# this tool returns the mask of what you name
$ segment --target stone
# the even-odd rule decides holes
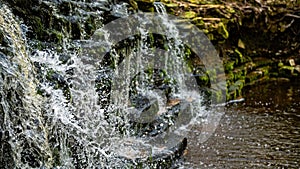
[[[131,120],[132,121],[139,123],[147,123],[151,122],[155,119],[159,109],[158,101],[157,98],[142,98],[138,97],[140,98],[135,98],[140,101],[136,101],[135,105],[136,104],[137,106],[134,107],[127,110],[130,114],[129,117]],[[141,103],[142,102],[144,103]]]

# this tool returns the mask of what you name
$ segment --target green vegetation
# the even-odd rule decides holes
[[[287,1],[272,0],[264,1],[224,0],[226,1],[212,0],[205,0],[201,1],[193,0],[161,0],[167,8],[168,13],[184,18],[188,20],[204,32],[213,43],[223,59],[227,82],[227,99],[233,99],[242,96],[242,90],[244,86],[265,82],[269,80],[288,78],[295,81],[295,77],[299,77],[300,64],[299,51],[299,38],[300,23],[299,25],[300,15],[300,2],[296,0]],[[135,0],[140,10],[148,11],[142,7],[147,3],[150,7],[153,2],[150,0]],[[207,77],[203,76],[198,78],[202,84],[206,84]],[[210,79],[214,81],[217,76],[214,74]],[[190,63],[189,64],[197,67],[197,65]]]

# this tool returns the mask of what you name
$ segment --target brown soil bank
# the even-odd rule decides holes
[[[292,81],[300,78],[300,0],[294,0],[222,0],[161,0],[167,8],[168,13],[184,18],[191,22],[204,31],[216,47],[224,61],[224,66],[226,74],[228,90],[227,95],[227,99],[233,99],[241,96],[241,89],[245,86],[260,82],[264,82],[268,80],[277,80]],[[146,11],[154,11],[153,0],[136,0],[139,9]]]

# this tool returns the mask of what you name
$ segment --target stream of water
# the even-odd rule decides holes
[[[191,135],[191,141],[188,148],[188,152],[185,157],[186,161],[183,166],[186,168],[272,168],[299,168],[300,164],[300,99],[300,82],[291,83],[269,82],[268,83],[247,88],[244,93],[245,102],[237,104],[233,104],[227,107],[226,113],[223,117],[218,128],[213,136],[208,141],[203,144],[199,144],[196,138]],[[194,136],[197,136],[197,129],[195,129]]]

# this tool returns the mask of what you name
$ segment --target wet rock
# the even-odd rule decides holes
[[[131,145],[127,145],[125,148],[124,145],[120,145],[122,152],[118,152],[119,156],[118,158],[122,161],[120,165],[124,167],[137,168],[143,168],[147,167],[154,168],[170,168],[174,167],[174,162],[178,161],[178,160],[183,154],[187,146],[187,140],[188,139],[184,138],[182,139],[176,139],[177,144],[175,144],[171,147],[165,148],[167,147],[157,147],[153,146],[151,147],[141,144],[132,142]],[[161,149],[159,150],[154,150],[156,149]],[[125,142],[127,141],[122,141]]]
[[[48,159],[50,150],[45,136],[47,131],[43,125],[40,107],[39,106],[41,100],[40,99],[36,92],[35,73],[33,66],[28,56],[26,42],[20,23],[5,4],[1,4],[0,9],[0,32],[2,32],[1,37],[4,48],[0,53],[0,70],[1,74],[0,79],[0,122],[1,132],[5,131],[1,139],[1,149],[0,158],[3,163],[0,163],[1,167],[0,168],[7,168],[7,166],[14,166],[18,167],[24,164],[34,167],[39,167],[41,166],[40,162],[35,161],[38,159],[40,161]],[[24,154],[20,158],[15,155],[17,153]],[[33,141],[37,144],[32,144]],[[37,118],[39,122],[36,123]]]
[[[94,31],[101,27],[103,23],[107,23],[119,17],[121,17],[117,14],[113,15],[117,11],[112,9],[114,7],[112,2],[108,0],[104,1],[87,1],[81,0],[77,1],[61,0],[56,1],[46,0],[29,0],[25,2],[20,0],[6,0],[5,3],[9,4],[12,9],[14,14],[22,18],[29,29],[28,33],[28,37],[32,39],[36,39],[39,41],[53,42],[61,44],[64,38],[73,39],[86,39],[93,35]],[[134,10],[133,3],[129,2],[128,3],[115,1],[116,5],[126,5],[130,10],[125,12],[128,12]]]
[[[148,98],[144,96],[139,95],[138,97],[134,98],[134,100],[132,100],[133,107],[131,110],[127,110],[130,112],[130,119],[135,122],[143,123],[152,122],[155,118],[159,109],[158,100],[155,98]]]
[[[9,142],[10,137],[9,135],[9,131],[7,131],[1,130],[0,133],[0,167],[3,168],[14,168],[15,166],[14,162],[12,161],[13,157],[13,153],[12,148]],[[0,111],[2,117],[2,114],[3,108],[1,104],[0,107]],[[3,124],[3,121],[0,121],[0,124]]]
[[[157,112],[153,113],[153,112],[151,113],[156,115],[154,120],[152,121],[145,122],[141,121],[131,121],[132,123],[132,127],[134,130],[134,135],[138,135],[140,137],[154,137],[160,134],[166,133],[171,127],[175,127],[176,128],[181,126],[179,125],[183,125],[187,122],[192,118],[191,114],[190,103],[185,101],[180,101],[180,103],[175,105],[168,108],[167,108],[166,112],[159,112],[162,114],[157,114]]]

